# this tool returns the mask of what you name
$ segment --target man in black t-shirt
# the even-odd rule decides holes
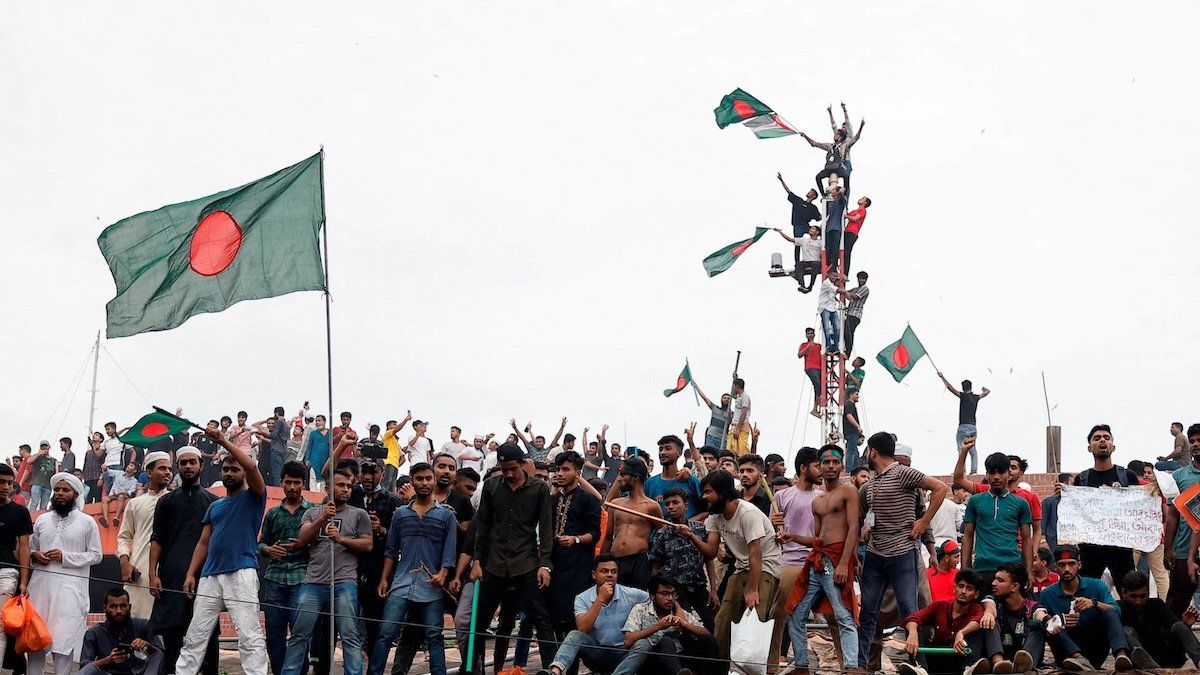
[[[1145,572],[1131,571],[1121,581],[1119,590],[1120,598],[1118,605],[1123,626],[1128,639],[1134,667],[1143,669],[1182,668],[1189,659],[1200,669],[1200,644],[1192,631],[1192,627],[1200,616],[1195,605],[1190,605],[1181,619],[1172,614],[1163,600],[1158,598],[1149,598],[1149,579]]]
[[[794,239],[800,239],[807,236],[810,224],[821,219],[820,211],[813,203],[819,195],[816,190],[810,189],[803,199],[790,190],[780,173],[777,173],[777,178],[787,194],[787,199],[792,204],[791,223]],[[797,245],[795,255],[796,270],[800,269],[800,247]]]
[[[955,453],[957,454],[961,448],[964,439],[970,437],[977,437],[976,412],[979,401],[989,395],[991,390],[984,386],[979,394],[975,394],[972,390],[972,381],[963,379],[961,391],[953,387],[940,370],[937,374],[944,384],[948,391],[960,399],[959,420],[956,436]],[[976,449],[972,445],[970,452],[971,474],[977,473],[978,466]]]
[[[14,490],[15,473],[9,465],[0,463],[0,606],[15,595],[24,594],[27,584],[30,562],[29,538],[32,533],[32,521],[29,511],[23,506],[11,501],[10,497]],[[0,633],[0,664],[4,659],[8,637]]]
[[[1074,480],[1074,485],[1092,487],[1126,487],[1139,484],[1137,478],[1124,467],[1115,464],[1111,458],[1116,446],[1111,429],[1107,424],[1094,425],[1088,435],[1088,452],[1093,455],[1094,463],[1092,468],[1079,473]],[[1080,575],[1100,579],[1107,566],[1113,580],[1123,579],[1127,573],[1134,569],[1132,549],[1113,546],[1104,546],[1092,544],[1080,544],[1079,549],[1083,559]]]

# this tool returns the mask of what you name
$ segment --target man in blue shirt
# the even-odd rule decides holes
[[[703,520],[706,514],[701,513],[701,498],[699,480],[686,469],[681,471],[677,465],[683,450],[683,441],[675,435],[667,435],[658,440],[659,456],[662,467],[661,473],[651,477],[645,482],[643,489],[646,495],[658,501],[662,509],[663,517],[667,519],[667,511],[664,499],[665,493],[672,488],[682,489],[688,496],[686,517],[691,520]]]
[[[558,649],[550,667],[538,671],[538,675],[564,675],[579,660],[594,671],[607,672],[613,675],[633,675],[640,664],[631,662],[627,668],[623,661],[627,655],[623,630],[631,612],[636,605],[649,601],[650,595],[645,591],[618,585],[618,567],[615,557],[610,554],[602,554],[594,558],[592,574],[595,585],[575,597],[576,630],[570,632]]]
[[[1061,669],[1075,671],[1088,669],[1086,664],[1080,662],[1080,657],[1085,657],[1094,669],[1100,669],[1111,650],[1115,658],[1115,668],[1119,671],[1130,670],[1133,666],[1128,653],[1128,644],[1120,616],[1121,609],[1114,601],[1106,584],[1098,579],[1079,576],[1081,563],[1078,546],[1062,545],[1055,554],[1059,582],[1042,590],[1039,596],[1039,603],[1062,622],[1063,629],[1047,629],[1052,652]]]
[[[454,510],[433,500],[434,478],[433,467],[421,461],[410,468],[411,483],[415,492],[414,501],[396,510],[389,530],[382,573],[377,593],[386,599],[379,636],[371,653],[369,670],[372,675],[382,675],[385,669],[388,653],[401,630],[401,622],[415,622],[424,626],[429,651],[430,675],[445,675],[446,670],[442,632],[443,622],[443,590],[451,570],[455,568],[457,521]],[[397,652],[396,663],[404,663],[408,656]]]
[[[202,520],[203,529],[183,585],[183,592],[196,598],[193,613],[175,669],[176,675],[196,675],[206,651],[207,643],[222,610],[226,608],[239,637],[240,662],[246,675],[267,675],[269,670],[263,629],[259,621],[258,532],[262,523],[266,501],[266,485],[256,463],[245,450],[229,441],[218,428],[205,429],[206,436],[228,452],[221,465],[221,474],[226,496],[210,504]]]
[[[1004,563],[1018,563],[1024,566],[1027,576],[1032,576],[1033,541],[1031,528],[1032,518],[1029,504],[1021,497],[1011,494],[1008,489],[1009,457],[1003,453],[993,453],[985,459],[984,465],[990,489],[986,492],[972,495],[967,502],[963,518],[965,529],[963,539],[963,566],[973,568],[984,582],[984,588],[989,588],[997,570]]]

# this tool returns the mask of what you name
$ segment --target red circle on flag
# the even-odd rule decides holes
[[[203,276],[214,276],[225,270],[235,259],[242,243],[242,229],[228,212],[219,210],[208,214],[199,223],[193,232],[189,254],[189,263],[192,270]]]
[[[901,344],[894,349],[892,357],[894,362],[898,368],[905,369],[910,365],[910,354],[905,345]]]
[[[167,426],[159,422],[150,422],[141,429],[141,436],[148,438],[165,434],[166,434],[168,430]]]

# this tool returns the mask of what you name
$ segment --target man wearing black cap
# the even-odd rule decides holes
[[[1062,545],[1055,553],[1059,582],[1042,590],[1038,602],[1062,623],[1062,630],[1048,626],[1049,641],[1056,661],[1062,669],[1074,671],[1087,669],[1087,661],[1096,669],[1100,669],[1110,650],[1114,656],[1116,670],[1121,671],[1132,669],[1127,640],[1120,618],[1120,610],[1114,601],[1106,584],[1099,579],[1080,576],[1081,560],[1079,548],[1072,545]]]
[[[480,583],[477,625],[487,627],[502,601],[515,613],[518,607],[534,625],[539,643],[540,658],[544,664],[553,659],[556,650],[554,633],[540,590],[549,587],[551,580],[553,538],[554,534],[549,489],[546,483],[527,474],[524,469],[525,455],[516,444],[506,443],[496,449],[502,475],[486,480],[482,489],[479,509],[474,519],[476,528],[474,558],[471,569],[471,580]],[[484,649],[477,649],[476,654],[482,655]]]
[[[610,553],[617,558],[619,576],[627,586],[646,590],[653,570],[647,555],[650,535],[657,526],[651,520],[625,511],[615,509],[610,512],[610,528],[602,549],[602,553]],[[625,460],[621,468],[618,480],[620,488],[629,490],[628,496],[613,499],[612,503],[653,518],[661,518],[663,514],[662,508],[657,501],[645,494],[643,486],[648,476],[647,466],[638,458],[634,457]]]

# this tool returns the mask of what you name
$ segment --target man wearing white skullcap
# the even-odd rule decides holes
[[[116,554],[120,562],[122,580],[129,595],[130,613],[134,618],[149,619],[153,609],[154,599],[150,592],[148,574],[150,545],[153,529],[155,508],[160,498],[164,495],[173,475],[170,453],[157,451],[146,454],[143,466],[148,478],[147,492],[132,499],[126,505],[117,538]]]
[[[51,510],[44,513],[36,520],[30,542],[30,553],[33,569],[28,589],[30,599],[45,621],[52,637],[52,643],[44,650],[27,654],[28,672],[42,674],[45,669],[47,654],[52,655],[56,675],[69,675],[73,662],[78,662],[87,625],[90,568],[102,560],[102,552],[98,526],[95,520],[77,508],[83,489],[83,482],[70,473],[57,473],[51,479]]]

